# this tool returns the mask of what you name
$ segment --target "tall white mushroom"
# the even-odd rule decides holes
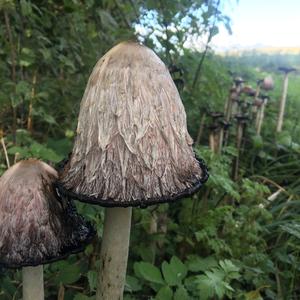
[[[71,157],[60,174],[60,181],[57,185],[61,193],[77,197],[79,200],[114,208],[106,208],[101,253],[101,264],[96,299],[122,299],[127,265],[132,206],[144,207],[164,202],[173,202],[178,199],[190,195],[198,190],[207,179],[207,171],[202,161],[196,159],[192,147],[192,140],[187,131],[186,114],[178,92],[166,66],[152,50],[136,42],[124,42],[114,47],[101,58],[94,68],[90,77],[82,100],[79,114],[76,140]]]

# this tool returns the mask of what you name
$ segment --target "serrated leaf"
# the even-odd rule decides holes
[[[198,257],[200,256],[191,255],[190,257],[189,255],[187,262],[186,262],[188,269],[189,270],[193,272],[205,271],[217,266],[218,264],[218,263],[214,258],[210,256],[206,258]]]

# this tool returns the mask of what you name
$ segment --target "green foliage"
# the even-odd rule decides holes
[[[195,150],[199,156],[204,158],[209,167],[210,179],[200,192],[185,201],[143,210],[134,209],[130,253],[124,300],[154,299],[191,300],[218,299],[257,300],[298,299],[300,276],[300,237],[299,233],[300,211],[300,169],[299,74],[295,73],[290,75],[284,131],[279,134],[274,134],[282,85],[282,75],[276,69],[284,64],[299,68],[299,55],[266,55],[252,52],[237,56],[218,56],[208,46],[222,23],[230,32],[230,19],[221,12],[222,1],[187,1],[183,0],[153,1],[94,1],[42,1],[38,4],[33,1],[23,0],[19,1],[3,0],[0,4],[1,19],[0,28],[0,81],[0,128],[11,164],[23,158],[36,157],[55,165],[71,152],[75,135],[79,105],[88,77],[97,59],[118,41],[136,38],[153,48],[168,66],[173,65],[180,69],[172,78],[182,80],[183,86],[179,89],[187,114],[189,132],[196,139],[202,114],[209,111],[223,111],[233,76],[241,76],[254,88],[257,80],[271,73],[275,82],[275,89],[271,91],[261,135],[257,135],[251,121],[247,126],[240,155],[239,180],[232,180],[232,163],[238,156],[236,145],[236,123],[232,122],[228,135],[227,145],[219,155],[208,149],[209,128],[205,126],[200,144]],[[64,260],[45,266],[45,281],[46,299],[57,299],[58,290],[63,288],[66,300],[80,300],[95,299],[100,244],[103,222],[103,208],[80,203],[76,203],[79,212],[96,226],[99,239],[87,247],[83,253],[71,256]],[[0,299],[21,299],[21,271],[0,269]],[[6,159],[1,144],[0,159],[0,175],[6,170]],[[193,43],[203,36],[207,51],[198,51]],[[154,215],[157,215],[157,232],[148,233]]]

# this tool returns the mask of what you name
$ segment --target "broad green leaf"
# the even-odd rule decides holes
[[[155,298],[155,300],[172,300],[173,298],[173,293],[170,287],[166,286],[165,286],[161,288],[157,294]]]
[[[129,291],[130,292],[134,292],[142,290],[142,286],[138,279],[138,278],[128,275],[126,277],[126,281],[125,290]]]
[[[171,286],[175,285],[179,283],[181,282],[179,281],[176,273],[174,272],[173,272],[172,268],[169,263],[168,264],[165,260],[162,264],[162,270],[163,276],[167,284]]]
[[[151,264],[146,262],[141,262],[139,263],[135,263],[134,265],[134,269],[136,273],[136,275],[139,275],[144,279],[151,282],[161,284],[165,284],[160,271],[158,268]]]
[[[69,265],[60,270],[60,271],[56,279],[57,282],[60,282],[64,284],[70,284],[74,283],[79,279],[81,275],[80,268],[78,265],[72,264],[74,265]]]
[[[95,300],[96,298],[95,296],[91,296],[91,297],[85,295],[81,293],[79,293],[75,295],[74,300]]]
[[[90,290],[93,291],[95,291],[97,284],[97,272],[95,271],[88,271],[87,276]]]
[[[171,259],[170,263],[164,262],[162,264],[162,270],[164,278],[168,285],[172,286],[174,285],[178,285],[181,283],[182,279],[186,277],[187,271],[187,269],[185,265],[175,256],[174,255]]]
[[[174,300],[189,300],[189,296],[186,290],[183,286],[181,286],[177,288],[174,294]]]

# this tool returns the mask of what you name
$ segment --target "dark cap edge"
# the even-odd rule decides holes
[[[55,182],[54,185],[62,195],[71,198],[76,199],[82,202],[93,204],[105,207],[136,207],[145,208],[149,206],[158,204],[174,202],[183,198],[188,197],[192,195],[198,191],[208,179],[209,175],[207,167],[202,159],[196,157],[197,160],[203,173],[201,178],[195,182],[194,182],[192,187],[186,189],[172,196],[167,197],[163,197],[153,198],[145,200],[139,199],[140,200],[126,201],[118,202],[112,199],[103,199],[99,197],[87,196],[82,194],[78,194],[72,191],[67,189],[58,181]],[[64,164],[67,162],[65,160]]]

